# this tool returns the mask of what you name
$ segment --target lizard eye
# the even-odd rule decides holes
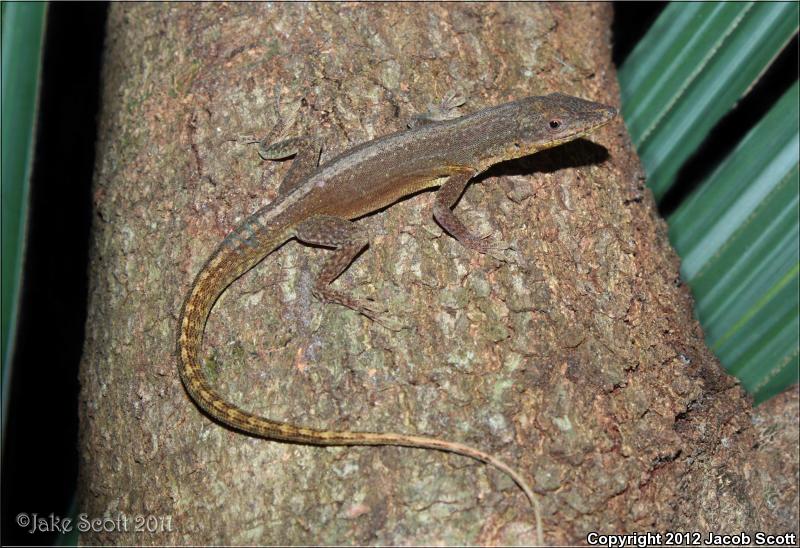
[[[549,128],[552,130],[557,130],[560,128],[562,124],[561,120],[557,119],[551,119],[549,123]]]

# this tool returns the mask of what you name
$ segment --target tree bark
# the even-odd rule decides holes
[[[81,509],[89,518],[126,516],[127,526],[81,536],[88,544],[530,544],[536,540],[532,515],[523,494],[504,475],[461,456],[403,448],[322,448],[274,442],[242,435],[212,422],[189,400],[178,378],[174,343],[178,312],[188,286],[211,250],[243,218],[272,200],[289,163],[264,163],[242,136],[262,136],[281,120],[297,117],[291,134],[315,133],[327,142],[322,161],[359,143],[405,127],[406,120],[455,89],[468,97],[467,112],[521,97],[558,91],[618,106],[619,94],[610,53],[611,8],[606,4],[276,4],[111,4],[95,192],[96,207],[87,338],[81,373]],[[517,261],[505,264],[467,250],[439,228],[428,214],[434,194],[422,193],[360,221],[372,235],[372,245],[335,284],[384,303],[406,326],[396,333],[339,306],[321,304],[311,297],[312,278],[330,251],[289,243],[230,287],[217,304],[206,328],[205,354],[215,366],[217,386],[234,403],[269,417],[322,428],[422,433],[469,444],[496,454],[529,476],[541,500],[548,543],[585,542],[587,532],[781,530],[797,510],[775,517],[759,488],[768,476],[751,468],[758,437],[746,395],[705,347],[690,297],[621,119],[583,140],[494,168],[467,189],[456,210],[475,231],[516,243]]]

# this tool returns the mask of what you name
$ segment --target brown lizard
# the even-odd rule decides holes
[[[318,275],[312,292],[322,301],[341,304],[376,319],[376,309],[334,289],[329,286],[370,242],[366,232],[350,220],[381,209],[414,192],[440,185],[433,207],[433,215],[443,228],[468,248],[485,254],[498,250],[491,241],[471,234],[451,209],[471,179],[494,164],[527,155],[579,138],[616,117],[615,108],[558,93],[531,97],[489,108],[457,119],[425,123],[359,145],[318,167],[319,149],[309,139],[294,139],[259,150],[266,159],[278,159],[298,153],[279,190],[277,198],[244,221],[219,245],[197,275],[181,309],[177,335],[178,366],[181,379],[194,402],[211,417],[239,431],[270,439],[317,445],[392,445],[448,451],[486,462],[512,477],[534,506],[539,544],[543,538],[538,501],[523,476],[499,459],[480,450],[459,443],[428,437],[395,433],[318,430],[268,419],[248,412],[226,401],[204,376],[200,354],[205,324],[215,302],[229,285],[290,239],[336,249]]]

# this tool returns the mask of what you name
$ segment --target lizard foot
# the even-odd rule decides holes
[[[479,253],[490,256],[502,262],[515,262],[516,251],[513,244],[500,240],[491,239],[488,235],[484,237],[473,237],[462,240],[461,241],[464,246]]]
[[[410,129],[436,122],[454,119],[462,115],[459,108],[466,103],[466,97],[455,91],[450,91],[442,100],[439,104],[430,105],[426,112],[415,115],[408,121],[407,126]]]
[[[384,325],[384,322],[391,323],[390,318],[386,315],[387,307],[373,300],[369,299],[361,300],[340,292],[332,290],[326,286],[314,288],[313,292],[315,297],[324,303],[335,303],[350,309],[366,317],[371,320]]]
[[[391,315],[382,314],[371,318],[374,322],[391,331],[398,332],[409,327],[407,323],[403,321],[399,318]]]

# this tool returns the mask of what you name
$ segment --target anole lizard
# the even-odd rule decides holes
[[[214,303],[230,284],[291,238],[335,249],[333,256],[323,265],[312,292],[324,302],[339,303],[375,319],[376,310],[329,286],[370,242],[366,232],[350,220],[371,213],[419,190],[440,186],[433,205],[433,215],[443,228],[468,248],[485,254],[496,249],[490,240],[473,236],[451,210],[471,179],[494,164],[527,155],[579,138],[616,117],[615,108],[558,93],[531,97],[490,108],[457,119],[424,124],[361,144],[318,167],[319,149],[306,139],[294,139],[262,150],[262,156],[275,160],[297,153],[294,163],[279,189],[278,198],[246,219],[220,244],[196,276],[180,313],[177,342],[180,376],[193,401],[211,417],[239,431],[270,439],[317,445],[393,445],[449,451],[485,462],[507,474],[520,486],[535,508],[538,539],[542,540],[541,517],[533,491],[521,475],[496,457],[462,444],[429,437],[392,433],[318,430],[277,421],[255,415],[227,402],[204,376],[200,355],[205,325]]]

